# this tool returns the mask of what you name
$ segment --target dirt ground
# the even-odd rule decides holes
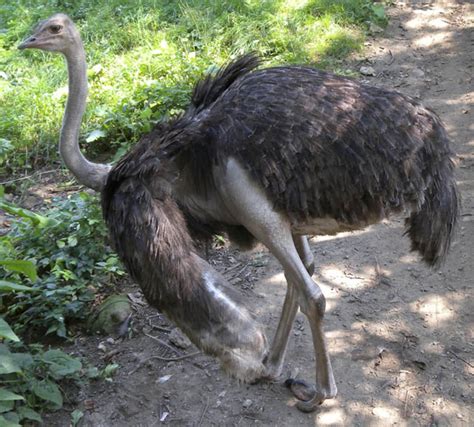
[[[367,43],[365,52],[346,65],[357,71],[361,66],[372,67],[376,75],[362,77],[373,84],[393,88],[421,99],[441,116],[452,138],[459,161],[457,175],[463,199],[461,225],[446,264],[438,271],[429,270],[410,253],[407,239],[403,237],[403,219],[394,219],[362,231],[311,239],[317,265],[314,278],[322,287],[327,299],[326,330],[339,394],[336,399],[327,401],[313,414],[300,413],[294,406],[295,401],[282,383],[241,384],[225,376],[214,359],[201,354],[169,362],[149,358],[156,356],[176,358],[196,351],[192,347],[181,349],[169,343],[171,324],[141,302],[137,289],[133,290],[135,311],[131,339],[113,341],[104,337],[81,337],[69,350],[97,365],[114,362],[120,366],[111,382],[92,382],[81,389],[67,392],[66,409],[80,408],[84,413],[81,426],[156,426],[160,424],[186,426],[314,425],[327,426],[474,426],[473,392],[474,344],[472,279],[474,275],[474,123],[473,95],[474,9],[472,4],[433,6],[415,2],[419,7],[398,4],[388,11],[391,18],[388,28]],[[247,299],[248,305],[260,318],[270,337],[277,323],[286,287],[280,266],[262,247],[251,253],[242,254],[232,249],[222,249],[211,253],[211,261]],[[298,314],[292,333],[284,374],[314,380],[314,363],[310,330],[303,316]],[[70,417],[67,410],[47,416],[45,426],[68,426]],[[152,337],[159,338],[175,349],[170,349]]]

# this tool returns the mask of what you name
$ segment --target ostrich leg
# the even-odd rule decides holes
[[[280,376],[284,361],[290,333],[298,307],[295,285],[287,278],[287,291],[282,311],[277,329],[268,355],[265,361],[267,369],[267,374],[268,378],[275,379]],[[294,243],[298,253],[306,268],[309,274],[312,275],[314,271],[314,258],[311,252],[306,236],[293,236]]]
[[[282,265],[290,285],[294,287],[297,304],[301,306],[301,310],[307,317],[311,327],[316,358],[316,387],[310,400],[298,403],[299,410],[312,411],[326,399],[334,397],[337,392],[323,331],[322,324],[325,308],[325,299],[320,288],[313,282],[304,265],[299,255],[294,242],[289,221],[284,214],[276,212],[261,188],[257,186],[246,171],[235,160],[230,159],[223,175],[218,181],[222,199],[231,210],[236,218],[258,239],[265,244]],[[279,329],[283,338],[288,327],[284,322]],[[289,312],[293,308],[292,295],[286,311]]]

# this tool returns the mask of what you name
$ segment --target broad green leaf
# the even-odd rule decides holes
[[[5,374],[16,373],[21,372],[21,368],[17,364],[13,354],[9,354],[7,355],[2,355],[0,359],[0,376],[1,374]]]
[[[18,366],[20,369],[24,370],[31,366],[34,362],[33,356],[29,353],[12,353],[11,355],[15,362]]]
[[[23,427],[17,422],[15,422],[8,420],[2,416],[0,414],[0,427]]]
[[[0,280],[0,291],[6,291],[8,292],[13,291],[34,291],[34,289],[30,287],[3,280]]]
[[[3,413],[11,411],[13,409],[15,405],[15,401],[11,400],[12,401],[0,401],[0,413]]]
[[[0,427],[16,427],[16,426],[20,427],[22,426],[18,423],[20,422],[20,418],[16,412],[12,411],[11,412],[3,413],[3,414],[0,418]],[[1,424],[4,420],[5,424]]]
[[[117,370],[118,370],[119,366],[118,364],[114,363],[110,364],[109,364],[102,370],[101,375],[103,378],[107,379],[114,375]]]
[[[54,378],[60,378],[65,376],[79,371],[82,369],[82,365],[79,360],[75,359],[63,352],[59,350],[50,350],[45,352],[43,356],[43,360],[49,365],[49,370]]]
[[[386,19],[386,15],[384,6],[381,4],[375,4],[373,5],[372,6],[372,10],[376,17],[382,20]]]
[[[6,269],[10,271],[23,273],[25,275],[32,281],[35,281],[37,278],[36,266],[31,261],[23,260],[0,260],[0,264]]]
[[[54,404],[57,409],[61,408],[63,404],[62,394],[56,384],[52,382],[47,380],[42,380],[44,381],[34,382],[31,389],[36,396],[42,399],[50,402]]]
[[[67,240],[68,242],[68,246],[73,247],[77,246],[78,242],[77,238],[74,236],[70,236],[70,238],[69,236]]]
[[[77,409],[71,413],[71,423],[73,427],[74,427],[77,425],[84,415],[85,414],[81,411]]]
[[[8,213],[30,220],[33,224],[40,228],[43,228],[47,226],[53,226],[58,224],[58,221],[48,217],[40,215],[28,210],[14,205],[10,203],[0,199],[0,208]]]
[[[42,419],[39,413],[30,408],[26,406],[21,406],[16,409],[16,410],[19,415],[21,420],[26,419],[36,421],[39,423],[42,423]]]
[[[0,388],[0,401],[7,401],[24,400],[24,397],[20,395],[14,393],[4,388]]]
[[[86,377],[89,379],[95,379],[99,377],[100,376],[100,372],[98,368],[96,367],[89,367],[85,372]]]
[[[4,319],[0,317],[0,338],[7,338],[18,343],[20,340],[17,335],[16,335],[8,324]]]
[[[102,131],[104,130],[97,129],[89,133],[89,134],[86,139],[86,142],[90,143],[95,141],[106,136],[106,132]]]

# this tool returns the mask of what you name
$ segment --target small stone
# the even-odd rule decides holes
[[[362,66],[359,71],[360,71],[361,74],[367,76],[376,76],[376,72],[374,68],[370,66]]]
[[[419,68],[414,68],[410,73],[411,77],[418,79],[419,78],[423,78],[425,75],[424,71]]]
[[[107,343],[112,345],[115,344],[115,340],[111,337],[107,338],[106,341]]]
[[[383,33],[384,29],[379,26],[373,23],[370,23],[369,28],[369,32],[373,34],[379,33]]]
[[[161,384],[162,384],[168,381],[172,376],[173,375],[167,375],[160,377],[156,382],[156,383]]]
[[[100,351],[105,352],[107,351],[107,349],[104,343],[102,341],[97,347]]]
[[[169,341],[177,347],[182,349],[186,349],[190,347],[191,346],[191,342],[187,337],[183,335],[179,329],[175,328],[171,332],[169,336]]]
[[[252,403],[253,403],[252,400],[248,399],[246,399],[243,403],[243,408],[247,409],[251,407]]]

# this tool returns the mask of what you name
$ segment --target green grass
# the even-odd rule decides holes
[[[88,146],[89,154],[94,155],[101,151],[123,152],[157,121],[182,110],[188,102],[193,85],[202,74],[245,52],[256,51],[266,59],[268,64],[295,63],[313,64],[324,68],[335,69],[340,60],[361,48],[366,28],[371,21],[383,25],[385,18],[382,7],[368,0],[166,0],[119,0],[97,1],[88,0],[66,1],[0,0],[0,101],[2,108],[0,119],[0,176],[36,168],[57,159],[56,145],[66,94],[66,71],[61,57],[34,51],[20,52],[15,48],[38,21],[60,11],[70,14],[80,28],[88,55],[90,87],[89,103],[82,129],[81,142]]]

